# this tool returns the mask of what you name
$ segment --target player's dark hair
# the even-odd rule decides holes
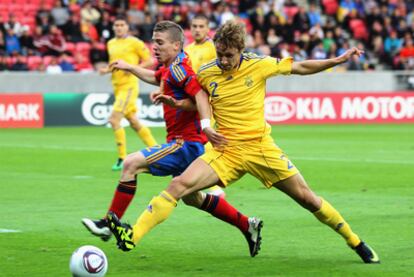
[[[199,13],[195,15],[192,19],[192,20],[197,19],[205,20],[207,22],[207,26],[209,23],[209,19],[205,14]]]
[[[117,21],[123,21],[127,24],[128,24],[128,20],[127,20],[126,16],[122,15],[117,15],[114,20],[114,22]]]
[[[168,32],[171,41],[176,42],[180,42],[181,48],[183,48],[184,42],[184,32],[182,28],[177,24],[171,21],[159,21],[155,26],[153,30],[154,34],[156,32]]]
[[[245,46],[245,41],[246,35],[245,26],[241,24],[237,23],[233,21],[228,21],[220,27],[214,36],[213,40],[215,45],[220,44],[224,49],[230,48],[234,48],[239,50],[240,52],[244,50]]]

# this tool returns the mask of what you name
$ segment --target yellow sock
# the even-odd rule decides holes
[[[353,248],[357,246],[361,241],[357,235],[353,233],[349,225],[343,218],[338,211],[325,200],[321,198],[322,202],[322,205],[319,211],[314,212],[315,217],[320,221],[325,224],[329,226],[342,236],[346,241],[349,246]]]
[[[160,195],[153,198],[150,202],[146,210],[141,214],[136,223],[133,227],[133,240],[136,245],[146,233],[169,217],[173,210],[177,206],[177,202],[168,192],[164,191]]]
[[[118,157],[122,159],[125,159],[126,155],[126,137],[124,128],[120,128],[114,131],[115,136],[115,140],[117,147],[118,153]]]
[[[137,132],[138,135],[147,146],[150,147],[158,144],[157,143],[152,134],[149,128],[145,126],[142,126]]]

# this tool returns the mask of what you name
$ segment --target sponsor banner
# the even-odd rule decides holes
[[[59,126],[104,125],[108,124],[108,119],[112,110],[112,105],[114,101],[114,94],[104,93],[78,94],[77,93],[44,93],[45,105],[45,126]],[[157,126],[164,126],[162,105],[153,105],[149,98],[149,95],[141,95],[137,100],[137,107],[138,111],[137,115],[144,124],[150,127]],[[124,119],[121,123],[124,127],[128,125],[128,121]]]
[[[271,124],[303,124],[326,123],[393,123],[414,122],[414,94],[406,93],[301,93],[290,93],[286,94],[274,93],[267,93],[265,100],[265,118]]]
[[[44,113],[43,98],[42,94],[36,94],[0,94],[0,128],[39,128],[43,127],[44,121]]]

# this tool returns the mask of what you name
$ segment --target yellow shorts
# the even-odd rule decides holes
[[[227,186],[241,178],[245,173],[249,173],[258,179],[268,188],[279,181],[297,174],[298,170],[278,146],[274,142],[270,136],[266,136],[260,141],[254,141],[235,146],[227,146],[223,151],[219,151],[211,147],[206,147],[206,152],[200,158],[208,163],[215,171],[223,185]]]
[[[127,116],[135,114],[137,112],[137,108],[136,103],[138,95],[138,86],[135,84],[131,84],[129,85],[117,86],[114,91],[115,101],[113,105],[113,111],[120,112]]]

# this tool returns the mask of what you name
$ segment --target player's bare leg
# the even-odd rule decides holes
[[[288,195],[303,207],[313,213],[318,220],[332,228],[344,238],[349,246],[357,252],[357,253],[365,263],[379,263],[379,259],[375,251],[362,241],[360,239],[355,233],[353,233],[349,225],[335,208],[325,200],[317,196],[309,187],[300,173],[274,184],[274,186]]]
[[[124,116],[122,112],[113,111],[112,112],[108,120],[114,132],[115,140],[117,147],[118,155],[118,159],[116,163],[112,166],[112,171],[117,171],[122,169],[123,160],[124,160],[127,154],[126,147],[126,139],[125,130],[121,125],[121,121]]]
[[[126,119],[129,121],[130,125],[141,139],[147,147],[151,147],[152,146],[157,145],[157,143],[152,134],[149,128],[142,124],[140,120],[138,120],[136,115],[135,113],[130,115],[126,115]]]

